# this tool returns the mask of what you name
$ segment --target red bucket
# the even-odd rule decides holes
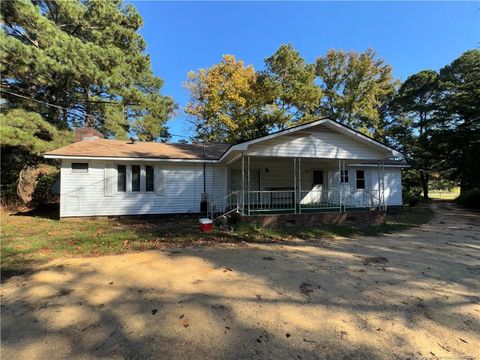
[[[201,218],[203,219],[199,219],[199,224],[200,222],[199,228],[201,232],[208,232],[212,230],[213,228],[213,223],[211,219],[205,218]]]

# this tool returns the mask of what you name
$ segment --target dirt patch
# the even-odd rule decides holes
[[[59,259],[37,268],[32,274],[14,277],[1,285],[2,299],[2,358],[44,358],[53,359],[78,358],[147,359],[152,358],[187,359],[407,359],[480,357],[480,287],[478,279],[480,216],[442,205],[431,222],[416,229],[377,237],[344,238],[299,244],[253,244],[194,247],[90,258]],[[446,232],[441,222],[456,224]]]

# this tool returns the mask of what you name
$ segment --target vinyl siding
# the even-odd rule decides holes
[[[337,132],[336,131],[304,131],[290,135],[286,135],[249,146],[246,155],[263,156],[290,157],[318,158],[333,159],[381,159],[386,157],[386,153],[382,153],[372,146],[366,145],[358,141]]]
[[[89,170],[87,174],[71,173],[71,161],[63,161],[61,171],[61,196],[60,217],[79,216],[132,215],[149,214],[161,214],[199,212],[201,195],[203,191],[203,164],[185,163],[162,163],[163,187],[162,192],[144,192],[145,184],[144,176],[141,180],[141,192],[129,192],[130,186],[130,176],[127,176],[127,192],[117,192],[117,181],[116,174],[117,164],[131,165],[124,162],[113,162],[113,191],[111,196],[106,196],[105,185],[105,167],[107,162],[89,161]],[[206,186],[209,197],[214,199],[225,196],[226,190],[226,168],[220,165],[206,164]],[[146,165],[140,162],[133,162],[130,164],[141,165]],[[145,168],[142,166],[142,176]]]
[[[272,161],[256,160],[252,161],[251,170],[260,171],[260,178],[261,190],[270,190],[276,188],[294,188],[293,175],[293,160],[282,160]],[[320,162],[317,164],[309,164],[302,161],[301,172],[301,187],[304,192],[312,189],[312,176],[313,170],[323,170],[325,179],[323,189],[335,189],[339,187],[339,174],[338,167],[333,167]],[[401,168],[385,168],[385,199],[388,206],[397,205],[402,205],[402,193],[401,172]],[[374,167],[356,167],[348,166],[348,183],[345,184],[345,188],[354,196],[360,199],[361,191],[357,191],[356,186],[356,170],[364,170],[365,174],[365,190],[371,190],[378,191],[378,170]],[[231,181],[237,184],[241,184],[241,177],[237,164],[232,172]],[[247,190],[247,182],[245,182],[245,190]],[[239,188],[235,190],[241,190],[241,186]]]

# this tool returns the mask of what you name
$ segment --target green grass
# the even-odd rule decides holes
[[[38,213],[34,212],[18,214],[1,213],[2,236],[1,247],[1,276],[6,277],[27,271],[37,264],[59,257],[90,256],[98,256],[163,248],[167,246],[188,245],[203,245],[221,242],[261,242],[286,241],[296,238],[308,239],[329,238],[339,236],[374,235],[402,230],[427,222],[433,216],[431,211],[425,204],[412,208],[407,208],[395,215],[388,215],[386,225],[364,228],[350,226],[323,226],[315,228],[293,229],[266,229],[238,224],[232,232],[216,229],[208,234],[198,232],[197,216],[177,216],[148,219],[129,218],[111,219],[106,218],[94,219],[57,220],[51,213]]]

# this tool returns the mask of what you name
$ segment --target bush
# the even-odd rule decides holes
[[[414,207],[415,206],[421,201],[421,197],[420,193],[414,192],[404,192],[403,199],[404,197],[404,203],[407,203],[410,207]]]
[[[34,191],[32,195],[32,203],[36,205],[42,205],[54,203],[58,202],[59,198],[58,195],[54,194],[52,190],[53,185],[57,182],[58,178],[58,174],[52,173],[45,174],[40,174],[37,179],[36,185]]]
[[[457,203],[467,208],[480,209],[480,189],[476,188],[468,191],[462,192],[460,195],[457,199]]]

